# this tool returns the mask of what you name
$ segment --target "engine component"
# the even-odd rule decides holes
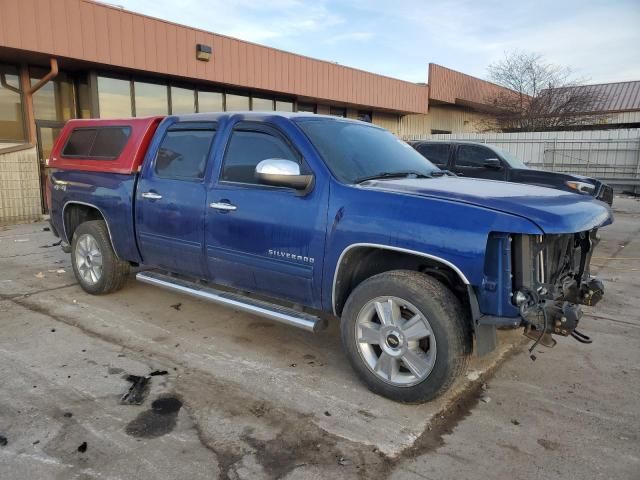
[[[585,282],[579,284],[575,278],[570,277],[566,277],[562,285],[563,296],[568,302],[591,306],[595,306],[602,298],[604,294],[604,287],[602,281],[596,278],[591,278]]]
[[[538,332],[545,332],[568,336],[575,330],[583,313],[580,306],[571,303],[567,301],[546,301],[536,304],[524,305],[520,312],[522,316],[532,329]]]
[[[513,303],[519,308],[521,316],[526,324],[525,335],[535,341],[532,350],[539,343],[546,346],[553,346],[555,342],[550,335],[571,336],[581,343],[591,343],[591,338],[575,330],[583,313],[580,305],[595,306],[604,296],[604,285],[599,279],[590,276],[589,266],[594,247],[598,243],[597,230],[573,234],[536,236],[528,235],[514,236],[514,260]]]

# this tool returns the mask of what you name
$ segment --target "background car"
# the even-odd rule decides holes
[[[456,141],[418,141],[409,143],[422,155],[440,168],[449,170],[459,176],[523,183],[554,188],[592,196],[611,205],[613,201],[613,191],[612,187],[596,179],[579,175],[534,169],[530,168],[510,153],[492,145],[474,142]]]

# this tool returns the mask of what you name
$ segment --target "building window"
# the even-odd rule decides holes
[[[34,115],[37,120],[48,120],[64,122],[76,116],[75,112],[74,89],[73,83],[64,72],[60,72],[56,77],[42,86],[33,96],[33,101]],[[30,67],[30,82],[32,86],[47,74],[48,70]]]
[[[274,111],[274,102],[272,99],[256,97],[252,97],[252,110],[257,111]]]
[[[91,118],[91,98],[88,78],[89,77],[85,76],[77,81],[77,90],[78,112],[80,118],[84,119]]]
[[[341,117],[345,117],[346,119],[346,108],[338,107],[332,107],[334,106],[330,107],[330,115],[335,116]]]
[[[198,112],[202,113],[205,112],[217,112],[224,111],[223,94],[220,92],[213,92],[197,91],[198,107]]]
[[[358,110],[357,115],[357,119],[364,122],[371,123],[372,123],[372,113],[373,112],[369,111]]]
[[[18,141],[20,142],[25,140],[25,134],[22,103],[22,97],[20,87],[18,69],[12,66],[0,64],[0,140]]]
[[[167,86],[165,85],[135,81],[134,83],[135,105],[135,116],[138,117],[154,115],[163,115],[168,114],[168,97]]]
[[[452,132],[448,130],[432,129],[431,130],[431,134],[451,134]]]
[[[101,118],[119,118],[132,116],[131,101],[131,85],[129,80],[125,80],[100,76],[98,79],[98,91],[99,113]]]
[[[275,109],[278,111],[293,112],[294,110],[294,104],[292,101],[280,100],[276,100],[275,105]]]
[[[249,111],[249,97],[233,94],[226,94],[226,106],[225,111]]]
[[[195,106],[195,91],[191,89],[183,88],[172,86],[171,89],[171,114],[184,114],[193,113],[196,111]]]
[[[315,104],[307,103],[298,103],[297,110],[299,112],[317,113],[317,109]]]

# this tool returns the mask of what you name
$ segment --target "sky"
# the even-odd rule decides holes
[[[487,78],[487,65],[502,59],[507,51],[520,50],[541,54],[547,62],[572,68],[575,77],[587,83],[599,83],[640,80],[640,0],[544,0],[532,1],[452,0],[218,0],[113,0],[111,3],[132,11],[277,48],[413,82],[427,82],[427,65],[432,62],[481,78]]]

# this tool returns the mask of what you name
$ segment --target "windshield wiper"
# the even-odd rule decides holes
[[[433,177],[452,176],[457,176],[457,175],[449,170],[443,169],[445,170],[439,170],[431,172],[431,176]]]
[[[420,173],[413,171],[405,171],[401,172],[380,172],[376,174],[363,177],[355,179],[353,183],[356,184],[362,183],[366,181],[378,179],[397,178],[403,178],[411,176],[415,178],[431,178],[431,174]]]

